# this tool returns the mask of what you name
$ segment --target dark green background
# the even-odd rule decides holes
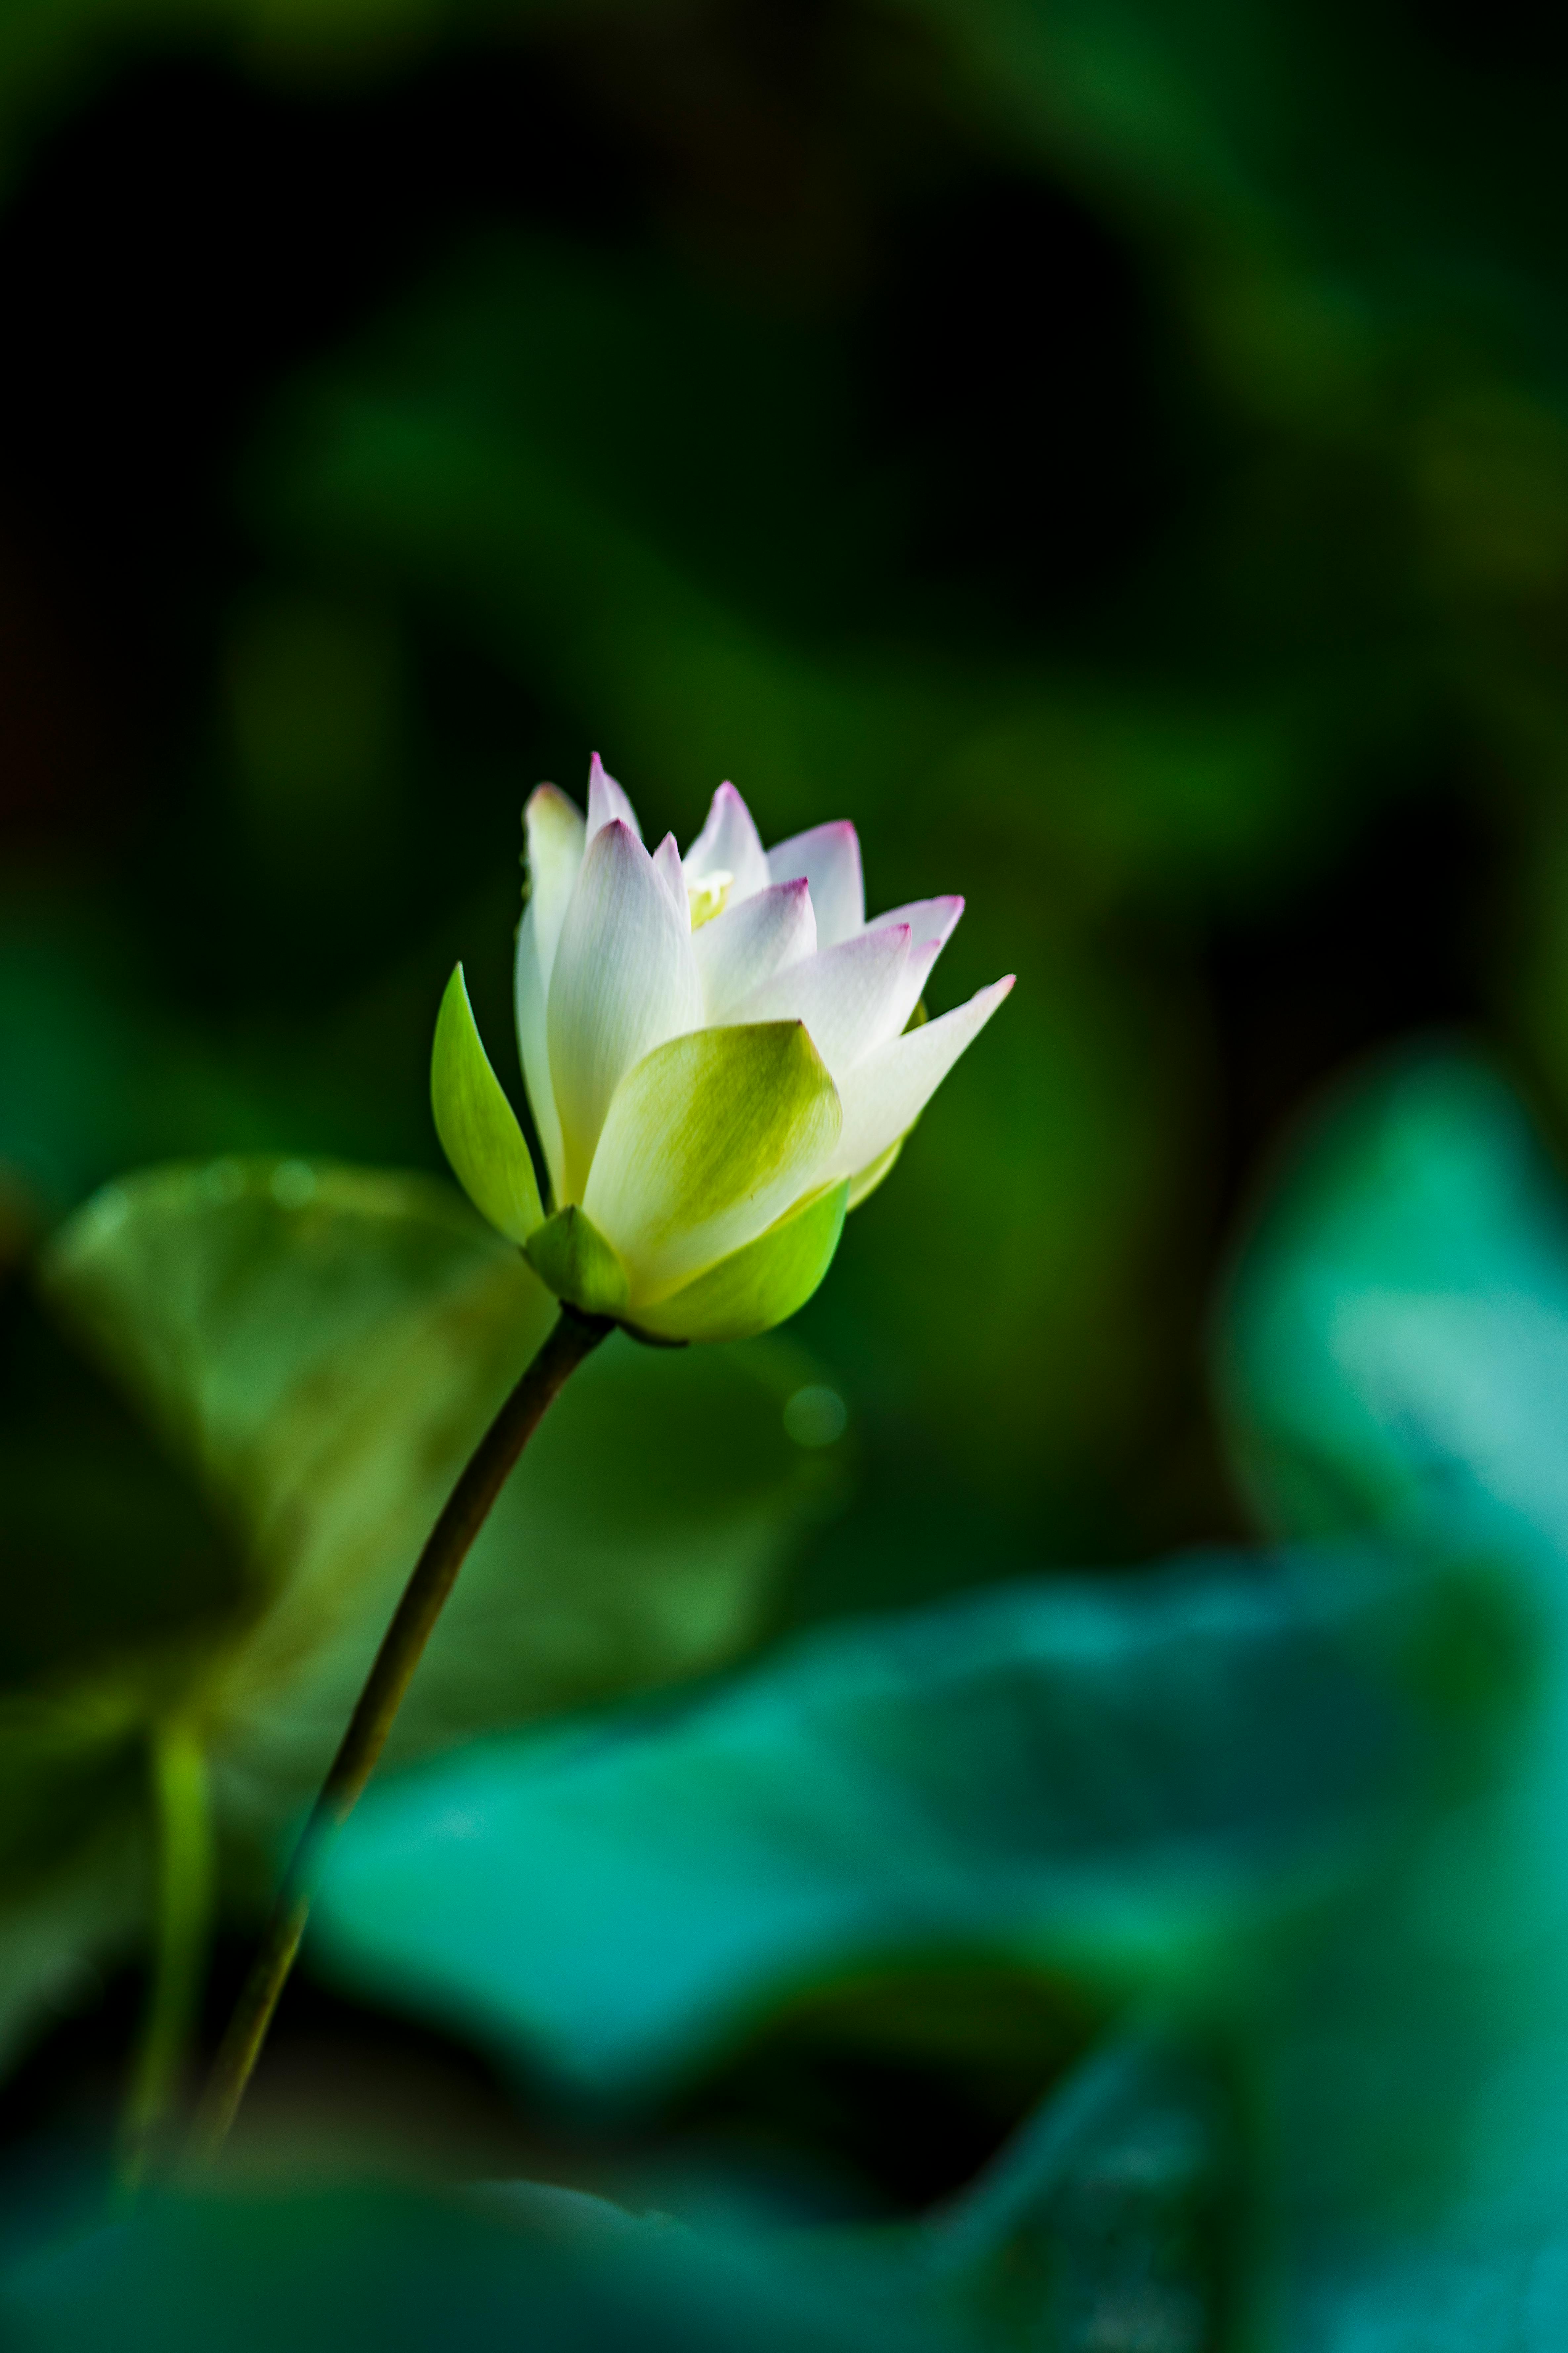
[[[734,776],[773,835],[842,810],[860,824],[874,902],[961,887],[970,910],[939,980],[939,1003],[1016,967],[1017,996],[847,1242],[835,1282],[801,1329],[846,1382],[868,1436],[874,1527],[898,1523],[899,1577],[951,1584],[975,1540],[1031,1556],[1121,1559],[1227,1525],[1194,1377],[1194,1337],[1214,1269],[1262,1155],[1325,1073],[1411,1025],[1482,1020],[1552,1109],[1568,1081],[1568,976],[1562,945],[1563,619],[1568,523],[1561,57],[1523,19],[1456,9],[1085,5],[218,8],[109,13],[58,0],[7,19],[3,434],[4,1149],[28,1207],[48,1218],[128,1162],[251,1145],[434,1166],[423,1079],[430,1007],[456,952],[502,1057],[521,797],[542,776],[579,792],[596,745],[655,825],[690,833],[719,776]],[[895,1572],[835,1551],[797,1591],[813,1612]]]
[[[900,5],[437,5],[437,0],[10,0],[0,53],[0,1238],[12,1587],[0,1648],[7,1691],[190,1625],[231,1594],[223,1533],[143,1461],[122,1408],[42,1324],[26,1273],[33,1247],[106,1179],[148,1162],[268,1153],[437,1171],[425,1086],[434,1008],[456,956],[514,1100],[509,980],[523,796],[545,776],[580,796],[596,747],[655,832],[690,836],[721,776],[742,786],[770,839],[838,814],[858,824],[873,906],[958,888],[969,902],[931,1009],[1014,969],[1019,985],[847,1234],[829,1283],[752,1377],[769,1398],[826,1381],[849,1408],[832,1461],[756,1464],[747,1605],[700,1640],[626,1633],[624,1668],[566,1677],[558,1699],[668,1677],[788,1630],[1059,1566],[1106,1571],[1254,1530],[1218,1434],[1204,1364],[1215,1288],[1307,1106],[1376,1050],[1432,1032],[1479,1039],[1557,1136],[1568,1101],[1568,36],[1521,7],[1226,0],[909,0]],[[854,2131],[879,2194],[912,2199],[959,2179],[1005,2111],[970,2086],[900,2171],[900,2126]],[[622,1409],[612,1521],[657,1473],[665,1514],[683,1442],[700,1483],[709,1401]],[[133,1995],[112,1970],[85,2002],[102,2054],[119,2049]],[[55,2046],[28,2079],[26,2118],[55,2112],[71,2069]],[[318,1994],[328,2038],[374,2031]],[[97,1526],[134,1534],[106,1575]]]

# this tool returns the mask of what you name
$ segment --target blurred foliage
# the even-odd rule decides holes
[[[1198,1567],[1105,1590],[1029,1581],[929,1612],[816,1637],[711,1700],[655,1721],[534,1744],[485,1743],[370,1794],[348,1835],[316,1921],[320,1965],[497,2036],[501,2047],[605,2097],[647,2096],[808,1994],[843,1998],[859,2031],[973,2042],[983,1992],[968,2006],[945,1989],[1013,1972],[1045,1979],[1079,2033],[1107,1999],[1145,1992],[1211,2002],[1273,1926],[1383,1843],[1410,1760],[1345,1651],[1336,1589],[1367,1576],[1352,1556],[1343,1562]],[[1012,2056],[1024,2081],[1043,2055],[1023,2044]],[[497,1866],[521,1854],[531,1859],[523,1881]],[[1331,1753],[1313,1744],[1323,1721],[1338,1728]]]
[[[129,2347],[274,2343],[280,2328],[303,2348],[357,2342],[392,2347],[504,2343],[522,2330],[531,2343],[584,2350],[624,2346],[878,2348],[889,2353],[996,2353],[1044,2344],[1200,2346],[1226,2323],[1235,2296],[1215,2218],[1231,2153],[1224,2107],[1184,2057],[1155,2035],[1139,2035],[1093,2057],[1048,2114],[1032,2120],[969,2196],[926,2224],[873,2233],[778,2232],[713,2213],[695,2233],[655,2211],[633,2214],[594,2197],[521,2182],[490,2186],[460,2204],[386,2194],[240,2204],[210,2199],[143,2210],[138,2230],[75,2237],[13,2267],[0,2292],[8,2340],[35,2353],[99,2341],[106,2329]]]
[[[1288,1529],[1354,1522],[1360,1545],[1081,1588],[1021,1584],[929,1613],[824,1633],[713,1699],[643,1723],[479,1746],[392,1779],[365,1801],[320,1915],[320,1962],[503,2048],[590,2095],[666,2099],[680,2074],[735,2066],[737,2049],[814,1997],[801,2049],[844,2038],[975,2069],[988,1961],[1035,1980],[1033,2031],[1009,2024],[1014,2098],[1092,2034],[1125,2031],[1152,2006],[1241,2143],[1221,2197],[1238,2314],[1275,2312],[1286,2344],[1514,2344],[1507,2316],[1521,2274],[1558,2265],[1568,2066],[1568,1886],[1561,1865],[1568,1760],[1561,1428],[1568,1401],[1568,1202],[1509,1094],[1480,1068],[1433,1061],[1380,1074],[1330,1119],[1244,1258],[1222,1336],[1238,1444]],[[1079,2097],[1069,2073],[1036,2129],[1048,2143]]]
[[[339,2343],[371,2298],[382,2341],[496,2341],[1133,2347],[1500,2347],[1563,2337],[1564,1665],[1568,1214],[1543,1145],[1568,1119],[1568,312],[1559,155],[1568,42],[1522,11],[1203,0],[14,0],[0,26],[0,2045],[51,2031],[13,2099],[55,2123],[124,2023],[92,1968],[142,1951],[155,1860],[150,1756],[173,1724],[211,1755],[228,1920],[253,1909],[445,1482],[540,1328],[532,1279],[435,1184],[425,1059],[440,984],[461,954],[486,1036],[507,1031],[520,801],[542,776],[577,790],[596,744],[654,824],[689,834],[730,772],[774,836],[842,812],[860,825],[874,904],[959,887],[970,900],[932,1010],[1005,968],[1023,984],[862,1214],[799,1327],[760,1350],[598,1356],[554,1416],[468,1568],[321,1923],[316,2003],[504,2059],[507,2166],[712,2209],[696,2234],[510,2190],[490,2208],[413,2195],[151,2208],[133,2229],[33,2215],[45,2252],[0,2262],[0,2335],[27,2346],[294,2336]],[[789,1643],[727,1683],[540,1733],[519,1726],[707,1672],[791,1626]],[[1490,1060],[1405,1050],[1302,1127],[1321,1082],[1412,1031],[1482,1031]],[[1020,2127],[974,2189],[914,2224],[778,2237],[773,2206],[904,2212],[955,2192]],[[1190,1549],[1156,1577],[1042,1580]],[[1213,1391],[1199,1338],[1219,1284]]]
[[[798,10],[774,6],[116,5],[55,0],[8,18],[14,201],[0,239],[31,357],[5,407],[36,465],[7,494],[18,597],[86,674],[39,685],[14,791],[46,850],[0,1009],[22,1052],[4,1111],[9,1157],[54,1208],[137,1159],[247,1147],[429,1161],[416,1038],[438,976],[464,951],[486,1033],[500,1029],[517,802],[542,772],[575,786],[596,740],[654,813],[687,827],[731,768],[776,830],[852,807],[882,900],[959,882],[972,900],[944,990],[1016,965],[1014,1013],[851,1239],[810,1332],[865,1409],[864,1500],[795,1590],[797,1615],[954,1583],[981,1556],[1120,1557],[1215,1531],[1228,1509],[1195,1398],[1190,1337],[1219,1226],[1258,1146],[1311,1081],[1413,1018],[1489,1018],[1559,1102],[1567,1081],[1560,631],[1568,470],[1557,243],[1543,226],[1563,59],[1547,34],[1497,40],[1457,14],[1111,5]],[[100,1036],[126,1026],[152,1084],[115,1114]],[[111,1001],[32,1077],[37,1039],[89,990],[89,965]],[[89,807],[102,838],[51,868],[47,845]],[[986,1216],[953,1217],[983,1166]]]
[[[6,1968],[0,1906],[0,2017],[19,2031],[48,1989],[33,1950],[37,1904],[72,1907],[104,1876],[126,1880],[125,1840],[104,1830],[143,1810],[150,1745],[162,1725],[183,1725],[213,1766],[220,1822],[243,1843],[271,1832],[310,1793],[330,1758],[402,1580],[453,1478],[555,1313],[534,1276],[445,1186],[305,1164],[228,1160],[140,1176],[100,1193],[50,1243],[39,1296],[23,1289],[6,1331],[18,1352],[1,1526],[23,1601],[6,1627],[0,1736],[9,1753],[2,1821],[7,1892],[19,1895],[16,1965]],[[746,1639],[798,1515],[832,1510],[837,1482],[826,1463],[789,1440],[782,1418],[802,1366],[786,1346],[694,1353],[670,1366],[627,1344],[573,1388],[487,1526],[395,1733],[399,1751],[694,1671]],[[636,1493],[595,1474],[631,1427],[650,1448]],[[700,1479],[686,1474],[680,1441],[696,1422],[707,1430],[715,1461]],[[146,1903],[145,1862],[132,1854],[132,1905]]]

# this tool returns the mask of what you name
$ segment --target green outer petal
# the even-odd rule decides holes
[[[584,1206],[627,1265],[635,1310],[668,1295],[752,1240],[823,1182],[823,1165],[837,1146],[843,1119],[837,1092],[805,1028],[796,1021],[708,1029],[674,1039],[650,1051],[622,1082],[611,1102],[585,1192]]]
[[[525,1246],[525,1255],[539,1276],[556,1295],[588,1314],[615,1317],[625,1314],[628,1292],[626,1273],[615,1250],[579,1207],[568,1205],[538,1228]]]
[[[476,1027],[460,962],[449,979],[438,1014],[432,1052],[431,1101],[436,1127],[447,1157],[471,1200],[493,1227],[516,1243],[524,1243],[542,1221],[542,1209],[533,1166],[517,1119],[490,1064]]]
[[[876,1190],[890,1173],[900,1154],[910,1130],[900,1137],[867,1166],[859,1171],[849,1180],[848,1210],[855,1210]]]
[[[755,1336],[784,1322],[807,1302],[827,1271],[842,1231],[851,1186],[847,1179],[787,1214],[756,1240],[718,1262],[687,1287],[633,1319],[637,1326],[662,1338],[722,1341]]]

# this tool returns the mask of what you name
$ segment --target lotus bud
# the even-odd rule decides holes
[[[548,1173],[552,1214],[546,1214],[527,1144],[479,1039],[459,965],[439,1008],[432,1066],[432,1104],[442,1147],[473,1202],[565,1302],[659,1341],[721,1340],[758,1334],[786,1319],[809,1299],[831,1262],[846,1217],[886,1176],[922,1106],[1014,985],[1007,976],[935,1020],[915,1021],[925,983],[963,907],[956,895],[919,902],[866,922],[859,845],[850,823],[826,824],[765,850],[741,795],[725,783],[684,859],[671,834],[649,853],[629,800],[595,755],[585,816],[555,786],[541,786],[525,807],[529,892],[516,945],[516,1018],[525,1084]]]

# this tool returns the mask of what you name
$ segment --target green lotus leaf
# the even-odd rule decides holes
[[[117,1384],[173,1459],[239,1534],[244,1572],[226,1610],[198,1639],[156,1651],[152,1688],[206,1725],[225,1807],[261,1823],[300,1799],[323,1767],[403,1581],[459,1469],[559,1311],[523,1256],[484,1227],[450,1187],[425,1178],[268,1160],[149,1172],[107,1191],[60,1231],[46,1267],[53,1312]],[[475,1546],[397,1729],[404,1750],[691,1671],[744,1641],[818,1473],[784,1431],[782,1396],[798,1376],[773,1375],[769,1360],[652,1356],[623,1344],[600,1351],[553,1409]],[[699,1477],[689,1470],[694,1429],[719,1450]]]
[[[973,2044],[977,1980],[1034,1982],[1047,2049],[1054,1988],[1074,1985],[1073,2007],[1220,1980],[1296,1890],[1325,1887],[1346,1868],[1404,1751],[1397,1722],[1342,1648],[1339,1592],[1352,1620],[1372,1571],[1357,1557],[1189,1568],[1106,1587],[1034,1579],[890,1620],[823,1631],[679,1715],[542,1738],[494,1738],[376,1785],[348,1828],[312,1925],[314,1965],[380,2000],[401,2001],[598,2097],[631,2099],[670,2085],[784,2011],[869,1986],[876,2036],[885,2045],[890,1994],[938,2044],[951,2029]]]

